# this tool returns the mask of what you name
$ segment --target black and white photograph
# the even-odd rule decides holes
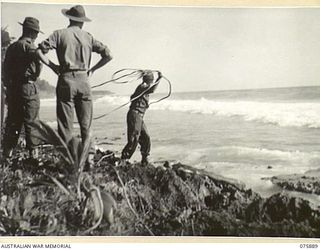
[[[199,6],[114,4],[1,2],[1,105],[0,236],[176,236],[249,237],[320,238],[320,7]]]

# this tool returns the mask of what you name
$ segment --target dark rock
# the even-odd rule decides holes
[[[318,177],[303,175],[299,175],[295,174],[295,175],[282,176],[272,177],[270,180],[275,184],[286,190],[295,191],[314,194],[320,194],[320,178]]]
[[[263,219],[267,220],[271,220],[272,222],[276,222],[284,220],[284,219],[291,220],[298,222],[304,221],[312,219],[312,210],[309,204],[309,202],[300,198],[292,197],[288,195],[282,194],[275,194],[266,200],[261,211]]]
[[[171,166],[169,162],[170,161],[165,161],[163,166],[167,168],[171,168]]]

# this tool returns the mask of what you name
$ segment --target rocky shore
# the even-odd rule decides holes
[[[283,193],[279,193],[267,198],[263,198],[237,181],[221,177],[180,163],[172,164],[165,162],[152,163],[147,166],[142,166],[138,163],[119,163],[112,151],[96,152],[95,167],[88,171],[83,171],[81,179],[83,185],[77,185],[77,180],[52,148],[42,148],[39,161],[26,159],[22,152],[18,152],[9,162],[3,164],[0,173],[0,179],[3,184],[0,188],[0,234],[4,236],[15,235],[79,235],[146,236],[150,235],[161,236],[195,236],[306,237],[316,238],[320,236],[320,212],[309,201]],[[271,180],[284,187],[282,179],[277,177]],[[287,186],[293,185],[291,181],[287,181]],[[316,180],[313,187],[318,187]],[[310,190],[305,188],[300,185],[302,190]]]
[[[320,169],[316,170],[309,171],[303,174],[284,175],[276,176],[275,176],[269,179],[275,184],[286,190],[295,191],[311,194],[315,194],[319,195],[320,193]]]

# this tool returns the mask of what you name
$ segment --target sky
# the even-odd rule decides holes
[[[94,85],[108,80],[115,71],[124,68],[151,69],[159,70],[171,81],[174,92],[284,87],[295,86],[320,86],[320,8],[232,8],[202,7],[158,7],[95,5],[84,5],[87,16],[93,20],[84,25],[83,29],[91,33],[94,37],[108,46],[111,51],[113,57],[112,61],[93,75],[90,83]],[[47,38],[54,30],[65,28],[68,24],[68,19],[61,14],[61,8],[69,9],[73,4],[55,4],[1,3],[1,26],[7,28],[11,36],[18,38],[22,30],[18,22],[22,22],[27,15],[39,18],[41,30],[46,34],[39,34],[36,44]],[[121,94],[126,94],[133,89],[123,85],[110,85],[100,88]],[[55,86],[58,78],[46,67],[40,77]],[[57,62],[55,53],[50,51],[49,56],[53,61]],[[92,62],[98,62],[99,56],[95,55]],[[160,91],[166,90],[164,85]]]

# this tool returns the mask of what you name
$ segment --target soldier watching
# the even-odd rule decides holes
[[[69,26],[63,29],[54,31],[47,39],[40,44],[37,53],[42,62],[51,68],[59,76],[57,86],[57,107],[56,111],[57,115],[58,132],[67,145],[68,145],[72,138],[74,118],[74,109],[75,109],[80,128],[82,143],[88,138],[90,131],[92,120],[92,98],[89,80],[89,76],[93,74],[96,70],[102,67],[112,59],[110,52],[107,46],[98,41],[90,34],[82,29],[84,22],[92,21],[85,15],[85,9],[81,5],[77,5],[69,9],[63,9],[62,14],[68,18],[70,22]],[[47,58],[44,54],[55,48],[60,65],[56,65]],[[101,58],[94,66],[90,68],[90,64],[92,52],[100,54]],[[93,160],[94,150],[92,146],[88,159],[89,167],[93,166]]]
[[[39,115],[40,101],[37,88],[35,82],[40,74],[41,68],[41,64],[36,55],[36,49],[34,42],[40,32],[39,22],[36,18],[30,17],[26,17],[23,23],[18,23],[23,26],[23,31],[22,35],[17,41],[10,45],[6,52],[3,68],[3,82],[6,89],[6,97],[8,108],[8,112],[6,120],[4,140],[3,141],[3,156],[6,158],[11,157],[13,150],[17,145],[22,126],[24,125],[26,141],[26,146],[29,151],[30,157],[35,158],[37,157],[37,151],[36,146],[40,143],[33,135],[33,129],[31,124],[37,121]]]

